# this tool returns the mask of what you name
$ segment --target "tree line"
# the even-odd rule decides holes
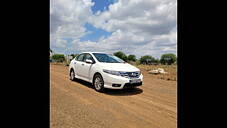
[[[171,53],[163,54],[160,59],[156,58],[152,57],[154,56],[148,55],[142,56],[138,59],[136,59],[136,56],[131,54],[127,56],[126,54],[120,51],[116,52],[113,54],[118,57],[127,62],[134,62],[138,61],[141,64],[166,64],[170,65],[176,62],[177,60],[177,58],[175,54]]]
[[[176,63],[177,59],[176,55],[172,53],[163,54],[160,59],[156,58],[152,57],[154,56],[149,55],[141,56],[138,60],[135,55],[131,54],[127,56],[126,54],[120,51],[117,52],[115,52],[114,55],[127,62],[138,62],[140,64],[163,64],[167,65],[166,64],[170,65],[174,63]],[[51,58],[56,61],[58,62],[62,62],[66,60],[64,54],[53,54]],[[71,54],[72,58],[74,58],[79,54]]]

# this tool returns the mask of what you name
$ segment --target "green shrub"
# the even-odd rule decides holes
[[[127,57],[128,61],[132,61],[135,62],[136,60],[136,56],[134,55],[130,55]]]
[[[149,55],[144,55],[146,56],[141,56],[140,61],[141,64],[147,64],[158,63],[158,60],[153,57]]]
[[[166,64],[170,65],[174,63],[175,61],[176,63],[176,55],[171,53],[167,54],[163,54],[161,57],[160,61],[162,64]]]
[[[125,61],[128,61],[127,55],[124,53],[120,51],[116,52],[115,51],[114,55]]]
[[[53,60],[57,62],[61,62],[65,61],[65,57],[64,54],[54,54],[52,57]]]

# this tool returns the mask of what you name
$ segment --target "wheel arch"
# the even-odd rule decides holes
[[[94,82],[94,78],[97,74],[101,75],[102,79],[103,78],[101,73],[99,72],[95,72],[92,78],[92,85]]]

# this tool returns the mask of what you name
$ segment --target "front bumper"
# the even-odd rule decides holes
[[[140,83],[130,83],[131,78],[130,80],[130,78],[126,78],[121,76],[112,75],[107,73],[103,73],[102,75],[104,80],[104,88],[117,89],[121,89],[131,87],[141,86],[143,81],[143,75],[141,74],[138,79],[142,80],[141,81]],[[119,85],[119,87],[113,86],[113,84],[115,84]]]

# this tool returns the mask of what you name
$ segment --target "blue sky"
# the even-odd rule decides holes
[[[94,6],[91,7],[91,8],[94,14],[95,13],[98,11],[104,11],[109,9],[109,7],[108,9],[109,5],[114,3],[118,1],[116,0],[92,0],[92,2],[95,2]]]
[[[105,38],[111,35],[111,33],[99,28],[94,27],[92,24],[86,23],[84,26],[88,32],[89,32],[91,33],[87,34],[81,38],[80,37],[80,41],[98,41],[98,39],[104,36]],[[94,14],[99,11],[104,12],[102,11],[106,11],[110,8],[108,8],[110,4],[112,4],[118,1],[114,0],[93,0],[91,1],[95,3],[91,8],[91,9],[93,13]]]
[[[84,25],[86,29],[89,33],[90,34],[87,34],[81,38],[80,37],[80,41],[89,41],[87,40],[92,41],[98,41],[98,39],[102,37],[102,36],[106,38],[111,35],[111,33],[106,31],[105,30],[94,27],[92,24],[87,23]]]
[[[96,51],[112,53],[119,51],[121,51],[127,54],[133,54],[139,57],[145,55],[149,55],[158,58],[165,53],[172,53],[176,54],[177,46],[177,27],[176,16],[177,0],[160,0],[156,1],[146,0],[51,0],[50,13],[50,48],[56,53],[68,54],[89,51]]]

